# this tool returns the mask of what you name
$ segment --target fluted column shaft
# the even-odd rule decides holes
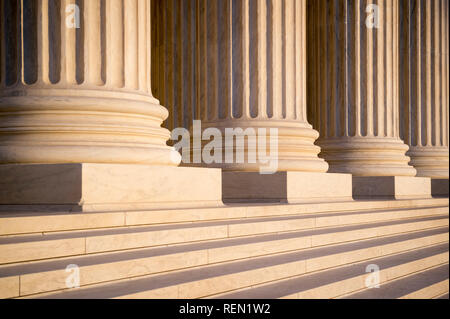
[[[405,154],[409,147],[400,140],[399,128],[398,79],[398,0],[340,0],[336,1],[308,1],[308,78],[308,91],[309,115],[314,127],[321,133],[317,144],[323,149],[321,155],[330,165],[330,172],[352,173],[357,176],[415,176],[415,169],[408,165],[409,159]],[[368,5],[376,5],[378,9],[378,28],[365,25],[370,12]]]
[[[278,170],[290,170],[324,172],[329,166],[317,156],[320,150],[314,143],[319,135],[306,120],[306,0],[197,0],[177,0],[161,1],[155,0],[155,11],[163,13],[160,19],[161,40],[156,46],[160,55],[159,84],[154,81],[154,93],[172,110],[168,124],[170,128],[178,126],[187,127],[195,119],[201,120],[203,128],[215,127],[224,132],[226,128],[258,129],[266,127],[268,136],[270,128],[278,128]],[[214,163],[208,165],[226,169],[250,171],[258,169],[258,164],[248,163],[247,158],[245,163]]]
[[[72,162],[103,163],[130,163],[176,165],[180,158],[166,144],[170,132],[160,126],[169,113],[151,94],[150,0],[39,0],[33,1],[1,1],[0,112],[0,163],[68,163]],[[80,14],[78,20],[76,16],[78,9]]]
[[[400,123],[402,138],[410,147],[408,154],[411,158],[411,164],[416,168],[418,176],[437,178],[449,178],[449,114],[448,41],[449,37],[448,12],[448,0],[407,0],[400,2],[400,55],[402,62],[400,66],[400,99],[401,103],[400,116]]]

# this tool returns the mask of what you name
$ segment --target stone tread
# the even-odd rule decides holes
[[[213,298],[226,299],[244,299],[248,298],[261,299],[288,298],[288,299],[319,298],[335,298],[349,294],[366,288],[366,281],[368,274],[366,271],[368,265],[373,264],[378,265],[380,269],[380,279],[381,283],[405,276],[415,272],[422,271],[428,268],[439,266],[448,263],[448,243],[446,243],[393,255],[364,261],[346,266],[311,274],[303,275],[290,279],[269,284],[262,285],[230,293],[213,296]],[[411,279],[405,281],[405,285],[410,285],[412,277]],[[351,295],[347,298],[354,298],[356,295]],[[380,289],[372,289],[369,291],[375,291]]]
[[[448,285],[449,273],[449,265],[447,264],[443,265],[404,277],[400,279],[380,285],[379,288],[368,289],[345,297],[347,299],[398,299],[405,298],[420,299],[427,298],[427,299],[440,296],[444,293],[448,293],[446,299],[448,299],[449,283]]]
[[[0,264],[47,259],[51,258],[71,256],[165,245],[243,237],[248,236],[299,231],[304,230],[302,237],[309,237],[311,241],[311,246],[317,246],[331,244],[338,242],[390,235],[398,233],[448,226],[448,214],[442,215],[430,216],[372,223],[366,223],[333,227],[319,227],[315,229],[315,223],[312,219],[292,218],[285,218],[270,222],[264,221],[262,226],[258,220],[252,222],[246,221],[242,223],[238,221],[196,223],[158,226],[136,227],[125,229],[118,229],[63,233],[44,235],[4,237],[0,239]]]
[[[87,213],[78,214],[52,213],[35,216],[16,214],[0,214],[0,298],[34,297],[83,298],[99,291],[98,298],[105,298],[104,294],[117,298],[196,298],[243,292],[286,281],[298,277],[304,277],[351,266],[364,260],[385,258],[448,244],[448,199],[356,202],[297,205],[248,205],[181,211],[189,213],[184,220],[176,211],[147,212]],[[446,251],[420,259],[423,263],[411,261],[409,270],[399,264],[396,276],[401,277],[448,261],[448,246]],[[65,283],[67,276],[65,269],[70,263],[80,266],[81,288],[67,291]],[[4,229],[39,229],[37,217],[43,217],[57,220],[48,232],[5,234]],[[328,290],[306,291],[314,296],[326,296],[333,298],[361,290],[359,278],[349,278],[349,285],[342,281],[344,287],[357,285],[353,290],[335,293],[330,297]],[[84,217],[80,224],[74,224],[81,230],[71,229],[67,224],[76,217]],[[446,295],[440,289],[444,283],[438,282],[434,290],[440,292],[431,297],[438,298]],[[167,223],[160,223],[163,212],[168,213]],[[117,224],[113,227],[98,227],[110,223],[110,217]],[[281,297],[303,298],[301,293]],[[86,221],[92,221],[92,227],[85,227]],[[120,293],[115,295],[111,290],[116,288]],[[126,285],[132,282],[137,283],[136,287]],[[334,282],[332,292],[338,288]],[[147,283],[152,287],[142,289]]]
[[[275,281],[307,273],[320,271],[322,267],[326,268],[340,266],[338,255],[345,251],[349,252],[350,259],[344,260],[343,264],[352,263],[371,258],[370,253],[364,254],[371,251],[360,242],[339,246],[318,248],[309,250],[266,257],[255,258],[248,260],[212,265],[136,279],[90,287],[42,296],[52,298],[112,298],[121,297],[144,298],[152,298],[164,296],[168,298],[198,298],[252,286],[266,282]],[[432,258],[435,263],[448,262],[448,243],[436,245],[370,261],[370,263],[377,263],[383,268],[388,268],[393,266],[428,258]],[[361,263],[330,270],[338,278],[347,279],[365,273],[365,268],[361,270]],[[318,283],[326,281],[336,282],[332,276],[325,276],[322,280],[308,281]],[[320,257],[327,258],[329,265],[321,262]],[[321,272],[306,276],[323,276]],[[354,254],[357,249],[362,255]],[[427,265],[423,261],[418,266]],[[254,294],[246,296],[254,298]],[[270,287],[267,291],[273,291]]]
[[[0,267],[0,279],[16,280],[19,290],[16,296],[66,289],[65,280],[67,276],[65,269],[68,265],[74,264],[79,266],[81,276],[80,285],[85,286],[110,281],[114,281],[164,272],[217,263],[286,252],[295,250],[295,247],[284,247],[283,243],[269,242],[263,242],[258,251],[253,245],[245,242],[236,242],[219,241],[207,243],[165,248],[147,249],[122,253],[113,253],[32,263],[25,263],[12,266]],[[436,229],[380,238],[324,247],[316,251],[317,255],[307,262],[307,270],[317,269],[326,265],[330,267],[336,264],[344,263],[352,258],[370,258],[448,241],[448,228]],[[266,247],[273,243],[275,248],[271,250]],[[302,247],[298,245],[298,250],[301,251]],[[296,238],[291,238],[296,242]],[[319,256],[321,252],[324,256]]]
[[[99,213],[49,212],[37,212],[33,213],[27,212],[15,212],[11,213],[5,212],[0,212],[0,236],[19,234],[40,233],[62,231],[72,231],[103,228],[125,227],[129,226],[174,223],[180,223],[221,220],[298,215],[303,215],[323,213],[359,213],[367,211],[388,210],[396,210],[416,208],[448,207],[449,199],[439,199],[402,200],[392,201],[360,201],[329,203],[277,205],[230,205],[222,207],[193,209],[150,211],[104,212]]]
[[[0,266],[0,278],[3,277],[64,269],[69,264],[76,264],[81,267],[125,261],[130,260],[136,260],[197,251],[210,250],[228,248],[235,253],[231,255],[229,260],[241,259],[238,252],[240,247],[251,247],[255,244],[261,244],[266,247],[273,243],[283,242],[286,238],[296,240],[305,232],[290,233],[250,237],[234,239],[229,239],[171,246],[167,247],[145,248],[128,251],[113,252],[55,259],[44,261],[30,262],[11,264]],[[439,228],[396,235],[373,239],[368,239],[355,242],[346,243],[346,245],[360,245],[364,247],[375,246],[385,243],[390,243],[407,241],[422,238],[449,234],[449,227]],[[269,251],[261,250],[254,256],[260,256],[267,255],[284,251],[282,246],[279,251]],[[338,247],[343,244],[337,244],[332,247]],[[299,249],[306,249],[311,247],[305,247]],[[243,258],[252,257],[250,256],[244,256]]]

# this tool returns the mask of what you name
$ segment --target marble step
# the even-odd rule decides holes
[[[345,299],[429,299],[437,297],[443,297],[448,299],[449,285],[449,265],[447,264],[422,271],[400,279],[382,284],[378,289],[370,289],[346,296]]]
[[[0,238],[0,264],[4,264],[46,259],[90,254],[156,246],[232,238],[275,233],[291,232],[310,229],[303,235],[309,238],[312,247],[331,244],[346,241],[357,240],[440,227],[448,226],[448,211],[447,214],[434,216],[373,223],[368,223],[337,227],[317,227],[314,218],[300,217],[289,217],[266,220],[257,219],[241,221],[208,222],[202,223],[139,227],[78,232],[68,232],[43,235],[17,236]]]
[[[368,241],[344,244],[328,247],[317,248],[291,253],[286,253],[275,255],[194,268],[186,270],[164,273],[137,279],[132,279],[114,283],[110,283],[60,292],[55,294],[45,294],[40,296],[47,298],[199,298],[253,286],[269,282],[282,280],[291,277],[308,274],[365,260],[371,260],[387,254],[394,254],[402,250],[402,245],[391,238],[387,238],[379,242]],[[418,266],[439,264],[448,261],[448,243],[441,244],[417,250],[428,252],[428,256],[417,254],[411,256],[412,260],[421,260]],[[418,238],[416,240],[419,248],[422,239]],[[431,261],[425,261],[425,257]]]
[[[172,223],[180,223],[250,218],[329,213],[344,213],[348,214],[368,211],[385,210],[418,209],[423,208],[448,207],[449,203],[448,198],[434,199],[389,200],[371,201],[360,201],[305,204],[287,204],[229,205],[221,207],[189,209],[145,211],[112,212],[92,213],[58,212],[35,212],[31,213],[9,212],[0,212],[0,236],[20,234],[40,233],[94,229],[101,228],[126,227],[138,225],[148,225]]]
[[[13,297],[66,289],[67,265],[78,265],[80,273],[80,287],[103,282],[112,281],[170,271],[219,263],[310,248],[310,243],[299,237],[297,232],[285,234],[226,240],[158,248],[86,256],[4,266],[0,267],[0,281],[4,283],[4,290],[3,295]],[[320,258],[321,266],[331,262],[343,262],[350,259],[355,252],[355,258],[361,258],[361,249],[370,249],[370,251],[363,251],[364,255],[369,253],[371,257],[389,254],[448,241],[448,227],[405,234],[363,241],[352,244],[329,247],[331,261],[324,257]],[[347,253],[348,247],[354,249]],[[307,265],[311,269],[311,260]]]
[[[304,275],[273,283],[256,286],[249,289],[243,289],[239,291],[211,296],[211,298],[242,299],[250,298],[259,299],[271,299],[275,298],[298,299],[327,299],[345,296],[350,297],[356,297],[352,293],[365,289],[367,289],[367,285],[373,283],[369,278],[373,273],[366,272],[369,265],[377,265],[379,268],[379,283],[381,284],[431,268],[443,265],[448,263],[448,252],[449,244],[445,243],[379,258],[372,259],[361,262],[316,273]],[[409,286],[413,284],[414,279],[404,281],[404,285]],[[373,288],[369,291],[377,291],[382,288]]]

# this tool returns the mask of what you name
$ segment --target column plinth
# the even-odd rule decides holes
[[[1,22],[0,91],[0,210],[23,209],[64,209],[85,211],[179,207],[209,205],[221,205],[221,181],[220,170],[178,168],[181,158],[180,154],[166,144],[171,132],[160,126],[168,116],[168,112],[151,93],[151,49],[150,0],[93,0],[85,1],[65,0],[53,1],[41,0],[37,1],[3,1],[0,5]]]

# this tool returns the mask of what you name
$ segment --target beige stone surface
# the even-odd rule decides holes
[[[431,198],[431,179],[424,177],[391,176],[368,177],[355,176],[353,178],[353,196],[356,198],[370,198],[374,199],[379,198],[405,199],[412,198]]]
[[[305,261],[297,261],[295,262],[287,263],[250,270],[222,276],[217,276],[207,279],[182,284],[178,286],[179,290],[178,298],[185,299],[197,298],[207,296],[219,292],[236,289],[249,286],[266,281],[271,281],[277,279],[284,278],[301,274],[305,272]]]
[[[399,15],[400,19],[399,32],[399,52],[401,61],[400,68],[400,119],[401,137],[411,147],[407,154],[411,159],[410,164],[416,168],[418,176],[423,176],[433,178],[449,178],[449,172],[449,55],[448,46],[449,36],[448,13],[448,1],[432,0],[423,3],[416,0],[399,1]]]
[[[112,213],[98,212],[83,213],[67,212],[57,212],[53,213],[36,211],[30,212],[8,212],[7,207],[3,206],[6,210],[0,214],[0,235],[8,235],[59,231],[104,228],[122,226],[144,225],[185,222],[212,221],[212,220],[263,217],[288,216],[309,214],[334,213],[341,212],[336,215],[324,215],[316,217],[316,226],[320,227],[381,220],[384,218],[389,219],[424,216],[428,214],[440,214],[448,211],[448,198],[427,199],[390,200],[338,202],[323,202],[285,205],[281,204],[276,205],[270,204],[238,205],[224,206],[212,208],[168,209],[129,211],[120,211]],[[370,214],[356,214],[357,210],[374,211]],[[391,210],[398,210],[394,215]]]
[[[33,2],[15,6],[6,5],[2,15],[12,17],[25,17],[27,23],[14,19],[4,25],[4,32],[11,37],[2,37],[2,48],[20,46],[24,50],[11,50],[2,60],[0,91],[0,114],[2,118],[0,146],[0,164],[63,163],[109,163],[146,164],[176,166],[180,161],[180,155],[165,144],[171,133],[160,126],[168,115],[168,111],[151,95],[151,65],[150,48],[151,42],[150,1],[121,0],[112,2],[89,1],[80,12],[84,16],[82,28],[74,28],[63,24],[71,19],[60,1],[45,1],[39,5]]]
[[[347,174],[334,174],[302,172],[291,171],[285,172],[280,172],[269,175],[263,175],[256,172],[230,172],[226,171],[222,173],[223,193],[223,199],[227,202],[256,202],[260,201],[298,203],[304,202],[351,201],[352,197],[351,191],[352,187],[351,175]]]
[[[446,262],[440,264],[438,262],[440,255],[438,254],[435,262],[432,261],[432,258],[425,258],[423,267],[412,266],[411,271],[417,271],[408,276],[404,276],[399,271],[399,277],[392,281],[383,282],[379,289],[366,289],[343,297],[349,299],[405,299],[409,298],[426,299],[430,299],[438,297],[448,292],[448,270],[449,272],[448,257]],[[408,269],[403,267],[404,271]]]
[[[139,211],[131,211],[125,212],[126,225],[160,224],[165,223],[187,222],[206,221],[226,219],[232,219],[245,218],[248,208],[244,206],[236,206],[232,207],[220,206],[222,207],[206,208],[201,208],[203,207],[188,209],[165,210]],[[265,209],[263,207],[259,206],[261,209]]]
[[[85,238],[78,238],[58,240],[53,240],[45,241],[45,238],[41,238],[44,240],[37,240],[19,243],[0,243],[0,264],[24,261],[36,260],[55,257],[68,256],[80,254],[84,254],[86,252],[85,245]]]
[[[416,249],[423,247],[429,246],[440,243],[444,243],[448,241],[448,234],[444,233],[445,234],[439,234],[431,236],[421,237],[420,240],[413,239],[384,245],[381,248],[381,255],[388,255],[400,252],[400,251],[404,251]]]
[[[382,246],[377,246],[373,247],[367,247],[363,249],[358,249],[337,254],[331,254],[324,256],[308,259],[306,262],[306,272],[312,272],[343,265],[358,262],[362,260],[374,258],[382,256],[381,252]]]
[[[295,219],[273,220],[264,221],[251,223],[233,224],[228,225],[228,237],[243,236],[276,232],[281,232],[315,228],[314,227],[315,218],[303,218],[301,219]]]
[[[126,295],[115,298],[113,299],[177,299],[179,295],[178,292],[178,287],[174,286],[170,287],[166,287],[158,289],[131,294]]]
[[[350,230],[346,230],[336,233],[331,233],[317,234],[312,236],[312,246],[322,246],[347,241],[352,241],[390,235],[397,233],[408,232],[438,227],[447,226],[448,224],[448,219],[437,219],[435,220],[429,220],[412,222],[408,223],[408,222],[399,224],[382,226],[360,229]]]
[[[41,214],[34,212],[26,214],[22,212],[17,214],[9,215],[6,213],[0,213],[0,235],[13,235],[30,233],[47,232],[72,230],[89,229],[125,226],[125,214],[120,212],[114,213],[78,213],[74,212],[59,214]]]
[[[320,298],[327,299],[334,298],[346,292],[354,291],[363,288],[365,283],[365,275],[361,275],[345,280],[338,281],[333,283],[315,288],[300,292],[294,295],[292,295],[293,299],[316,299]]]
[[[330,166],[329,172],[342,173],[350,173],[356,176],[416,176],[416,170],[408,164],[410,158],[404,154],[408,151],[408,146],[400,139],[399,116],[399,98],[398,11],[399,1],[388,1],[377,3],[379,9],[378,28],[366,26],[361,14],[366,8],[365,2],[355,1],[351,2],[339,1],[324,2],[320,1],[308,1],[308,8],[308,55],[308,116],[314,127],[321,133],[317,143],[322,149],[320,157],[325,159]]]
[[[18,276],[10,276],[12,277],[8,277],[0,278],[0,297],[1,299],[12,298],[20,296],[20,277]]]
[[[249,258],[264,255],[269,255],[275,253],[298,250],[311,247],[311,237],[296,237],[294,238],[277,240],[268,242],[260,242],[238,246],[232,246],[210,249],[208,249],[208,262],[213,263],[234,260],[234,259]]]
[[[168,271],[223,262],[303,249],[311,246],[310,236],[251,243],[242,242],[232,244],[228,246],[203,250],[196,250],[194,245],[192,252],[186,245],[186,252],[165,254],[148,257],[140,257],[137,250],[135,259],[130,253],[127,259],[120,258],[114,261],[105,255],[96,257],[96,263],[89,262],[87,255],[84,260],[60,262],[60,265],[75,263],[79,265],[81,278],[80,282],[81,286],[91,285],[109,281],[114,281]],[[305,251],[306,272],[312,272],[361,261],[367,259],[374,258],[441,243],[448,241],[448,233],[439,233],[426,236],[409,236],[400,238],[394,237],[379,239],[375,246],[369,241],[361,244],[355,243],[349,243],[348,248],[335,253],[331,250],[325,251],[318,256]],[[58,270],[40,271],[44,265],[36,264],[32,273],[27,273],[20,276],[20,288],[21,296],[46,292],[54,290],[63,290],[67,288],[65,282],[67,275],[64,265]],[[0,273],[5,274],[5,270],[0,267]],[[27,268],[30,270],[34,268],[30,264]]]
[[[317,156],[321,149],[313,143],[319,136],[306,119],[306,0],[286,1],[256,1],[244,0],[237,3],[202,0],[197,2],[180,2],[154,1],[155,34],[152,51],[154,66],[152,87],[156,97],[171,111],[167,123],[170,129],[177,127],[192,128],[192,120],[202,120],[202,128],[216,128],[224,135],[226,128],[267,129],[265,137],[269,138],[269,129],[278,128],[278,171],[327,172],[328,164]],[[254,164],[247,157],[248,145],[227,147],[223,138],[221,150],[245,155],[244,162],[201,163],[203,166],[216,167],[234,171],[258,171],[267,165],[258,159]],[[185,10],[178,20],[172,17],[172,10]],[[179,27],[180,23],[187,26],[197,25],[195,29]],[[194,145],[195,150],[201,145]]]
[[[172,270],[187,268],[204,264],[207,264],[207,255],[206,251],[192,251],[190,252],[136,259],[132,259],[109,263],[80,266],[80,286],[84,286],[104,282],[141,276]],[[67,273],[64,269],[52,271],[32,273],[20,276],[20,288],[21,296],[57,290],[67,289],[66,284]]]
[[[381,224],[355,226],[344,226],[327,232],[321,231],[311,232],[315,227],[315,219],[306,217],[293,219],[289,218],[283,218],[276,220],[256,220],[238,223],[234,222],[203,225],[185,225],[166,227],[139,227],[131,229],[114,229],[90,232],[75,232],[50,234],[30,236],[15,236],[1,239],[0,244],[1,257],[0,262],[5,263],[36,260],[50,258],[80,255],[113,251],[202,241],[272,233],[308,230],[302,237],[308,244],[309,240],[312,247],[390,235],[433,228],[448,226],[448,214],[431,216],[426,214],[420,218]],[[267,246],[269,250],[278,247],[276,242],[273,247]],[[216,258],[221,258],[219,253]]]
[[[429,268],[438,267],[448,259],[448,252],[443,252],[448,248],[448,244],[444,244],[401,253],[374,259],[369,259],[343,266],[312,273],[307,273],[284,280],[257,285],[236,291],[213,296],[213,298],[238,299],[252,298],[257,299],[280,298],[288,299],[305,298],[347,298],[356,292],[357,297],[366,293],[370,296],[372,292],[376,293],[384,289],[385,282],[389,286],[391,280],[400,279],[391,283],[395,286],[397,282],[403,281],[402,286],[403,290],[414,291],[408,287],[420,287],[422,283],[413,282],[408,285],[408,274],[415,276],[415,272],[420,271],[427,273]],[[379,276],[381,289],[367,289],[366,284],[367,275],[365,267],[370,264],[379,265],[380,269]],[[385,294],[389,296],[390,292],[385,290]],[[387,273],[394,276],[388,278]],[[445,272],[441,272],[445,277]],[[383,296],[378,294],[378,298]],[[361,295],[358,291],[362,291]]]
[[[64,5],[75,4],[75,0],[61,1],[6,1],[1,3],[0,72],[0,298],[196,298],[220,296],[306,298],[331,298],[364,294],[367,264],[380,264],[380,282],[394,292],[381,297],[432,298],[448,293],[448,1],[435,0],[378,1],[379,27],[364,26],[365,2],[289,0],[237,1],[92,0],[80,2],[81,28],[69,27]],[[277,129],[277,173],[260,175],[261,168],[269,166],[262,160],[250,162],[250,145],[221,145],[220,150],[246,156],[244,162],[197,163],[179,169],[180,154],[167,144],[172,127],[189,128],[193,142],[200,136],[190,127],[195,119],[201,120],[203,129],[216,128],[223,135],[228,129]],[[81,287],[73,290],[66,287],[67,264],[80,265]],[[267,154],[274,139],[267,131],[263,134]],[[194,151],[205,145],[206,141],[193,143]],[[246,132],[236,133],[236,138],[245,138]]]
[[[422,270],[440,265],[445,263],[449,261],[449,253],[447,252],[424,258],[420,259],[399,265],[396,267],[392,267],[385,270],[382,275],[383,281],[392,280],[401,277],[406,273],[414,273]]]
[[[204,240],[208,240],[224,238],[228,237],[228,229],[226,225],[218,225],[220,226],[197,227],[190,229],[176,229],[148,231],[120,234],[86,237],[86,252],[91,253],[107,251],[154,246]]]
[[[448,293],[449,289],[449,281],[448,279],[432,285],[424,288],[418,291],[416,291],[412,293],[401,297],[400,299],[429,299],[442,294],[444,293]]]
[[[9,205],[18,204],[41,205],[71,205],[76,209],[84,211],[97,211],[140,208],[138,207],[156,208],[192,206],[216,206],[221,205],[221,171],[216,169],[192,168],[122,164],[87,164],[46,164],[24,165],[0,165],[0,174],[3,178],[0,185],[0,204]]]
[[[431,182],[431,191],[433,196],[437,196],[438,197],[443,196],[448,197],[449,195],[449,179],[432,179]]]
[[[430,207],[425,209],[405,209],[397,210],[394,212],[390,210],[385,211],[358,213],[353,213],[347,214],[341,213],[333,216],[317,216],[315,224],[316,227],[325,227],[343,225],[347,225],[380,221],[395,220],[405,218],[415,218],[427,216],[447,214],[448,208],[446,207]]]

